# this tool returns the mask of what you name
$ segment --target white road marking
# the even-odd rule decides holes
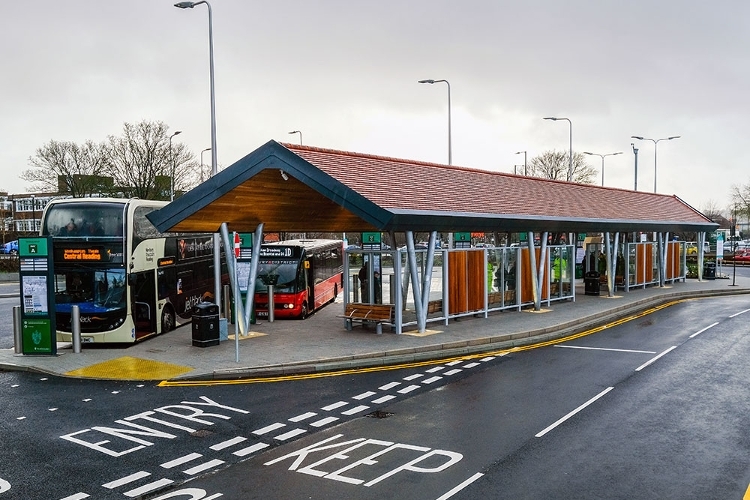
[[[453,361],[446,363],[446,366],[453,366],[461,363],[465,360],[455,360],[457,361]]]
[[[745,309],[747,310],[744,310],[729,316],[731,318],[733,318],[740,315],[745,313],[749,311],[750,311],[750,309]]]
[[[471,362],[473,363],[469,363],[463,366],[463,368],[468,369],[468,368],[472,368],[477,366],[481,363],[475,362]]]
[[[557,344],[552,347],[575,349],[588,350],[593,350],[612,351],[617,352],[638,353],[655,354],[655,351],[635,350],[624,349],[606,348],[591,347],[579,346],[561,345]]]
[[[445,500],[451,497],[484,475],[483,473],[476,473],[471,477],[461,483],[452,489],[436,499],[437,500]]]
[[[113,489],[143,478],[151,475],[151,473],[144,471],[140,471],[135,473],[134,473],[116,480],[103,484],[102,486],[108,489]]]
[[[54,407],[56,408],[49,408],[48,411],[53,412],[58,410],[58,408]]]
[[[380,387],[379,386],[379,390],[386,391],[398,386],[399,385],[401,385],[401,382],[393,382],[389,383]]]
[[[315,422],[312,422],[310,425],[314,427],[321,427],[335,421],[340,420],[338,419],[340,418],[331,416],[322,419]]]
[[[87,398],[82,400],[84,402],[88,402],[92,400],[91,398]]]
[[[123,493],[126,496],[133,498],[138,497],[149,492],[153,491],[162,487],[173,483],[173,481],[169,479],[164,478],[157,481],[144,485],[140,487]]]
[[[296,436],[307,432],[305,429],[297,428],[294,429],[289,431],[285,433],[275,437],[275,439],[280,441],[284,441]]]
[[[111,391],[111,394],[118,394],[121,392],[119,391]]]
[[[396,396],[392,395],[386,395],[376,399],[372,400],[372,403],[379,404],[383,403],[396,398]]]
[[[44,378],[40,378],[40,381],[46,381],[49,379],[46,377],[42,377]]]
[[[421,386],[415,385],[410,385],[398,391],[397,392],[401,394],[406,394],[415,390],[419,388]]]
[[[342,413],[342,414],[350,416],[354,414],[359,413],[367,409],[369,409],[369,406],[361,405],[358,406],[350,409],[343,412]]]
[[[240,457],[243,457],[265,448],[269,447],[269,445],[265,443],[257,443],[250,446],[233,452],[233,455]]]
[[[286,426],[286,424],[280,423],[275,423],[254,431],[252,433],[256,435],[262,435],[273,431]]]
[[[82,492],[80,492],[61,499],[59,500],[82,500],[90,497],[91,496],[87,494]]]
[[[615,388],[613,387],[609,387],[597,395],[561,418],[534,436],[538,438],[541,437],[565,421],[597,400],[605,395],[609,392]]]
[[[161,464],[161,467],[167,469],[173,468],[184,464],[202,457],[201,453],[192,453]]]
[[[331,411],[346,405],[349,403],[342,401],[338,401],[340,402],[334,403],[332,404],[322,408],[321,409],[325,411]]]
[[[210,446],[210,449],[217,451],[236,445],[247,440],[248,439],[242,436],[238,436],[231,439],[218,443],[214,445]]]
[[[208,469],[216,467],[225,463],[223,460],[215,459],[185,470],[184,473],[189,475],[193,475],[198,474]]]
[[[17,417],[17,420],[20,420],[18,421],[23,420],[27,418],[24,416],[20,417]]]
[[[414,374],[406,377],[405,376],[403,380],[411,381],[424,376],[423,374],[419,373],[418,374]]]
[[[376,393],[372,391],[369,391],[365,392],[353,397],[353,399],[357,400],[361,400],[367,398],[376,394]]]
[[[437,366],[430,369],[426,370],[427,373],[434,373],[442,370],[446,367],[444,366]]]
[[[306,412],[306,413],[290,418],[289,421],[294,422],[299,422],[303,420],[305,420],[314,416],[318,414],[314,412]]]
[[[714,322],[714,323],[696,332],[689,336],[689,338],[693,338],[698,335],[715,326],[719,324],[718,322]]]
[[[421,382],[424,384],[430,384],[437,381],[442,379],[442,377],[440,376],[433,376],[433,377],[426,379]]]
[[[638,367],[635,371],[639,371],[651,364],[677,347],[678,346],[673,346],[656,356],[642,365]]]
[[[479,360],[482,362],[486,362],[495,359],[495,356],[490,356],[488,357],[486,357]]]
[[[448,376],[453,375],[462,371],[464,370],[460,369],[453,369],[444,373],[444,375]]]
[[[19,384],[15,384],[11,385],[11,388],[14,388],[19,387]]]

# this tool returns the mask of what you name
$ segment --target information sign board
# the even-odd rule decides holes
[[[53,254],[51,237],[21,237],[19,241],[20,270],[19,274],[21,305],[22,353],[26,355],[39,354],[56,355],[56,329],[55,312]]]

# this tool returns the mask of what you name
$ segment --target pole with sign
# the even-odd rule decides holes
[[[234,312],[235,310],[235,361],[239,364],[239,310],[238,305],[241,301],[239,290],[237,267],[237,260],[240,255],[240,246],[241,240],[240,235],[237,231],[233,233],[235,263],[234,268],[234,281],[233,279],[234,286],[233,295],[235,303]]]
[[[21,317],[22,351],[24,355],[56,355],[56,329],[52,240],[52,237],[37,237],[31,238],[24,237],[19,238]]]

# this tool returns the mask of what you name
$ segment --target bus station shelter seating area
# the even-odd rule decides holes
[[[699,280],[702,272],[705,235],[718,225],[676,196],[529,177],[490,171],[270,141],[148,217],[160,231],[221,233],[225,249],[232,247],[228,232],[254,233],[253,244],[259,248],[264,232],[374,232],[405,235],[406,245],[403,250],[364,250],[348,253],[345,260],[344,303],[371,304],[380,302],[393,305],[391,324],[397,333],[413,323],[421,333],[429,322],[487,313],[497,310],[531,307],[538,309],[554,300],[575,300],[575,245],[548,245],[552,234],[566,235],[565,242],[582,233],[602,235],[597,241],[585,244],[584,266],[587,273],[598,272],[608,293],[685,280],[685,242],[670,241],[675,232],[697,233]],[[438,235],[461,232],[522,233],[527,244],[519,247],[437,249]],[[379,294],[375,289],[362,290],[356,285],[357,265],[366,260],[381,265]],[[416,232],[430,234],[427,249],[416,248]],[[248,294],[241,314],[248,324],[254,294]],[[226,253],[231,276],[234,264],[232,253]],[[252,271],[248,288],[254,289]],[[478,192],[495,194],[477,197]],[[368,272],[374,277],[373,265]]]

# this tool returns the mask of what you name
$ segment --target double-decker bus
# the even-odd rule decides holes
[[[166,332],[191,320],[194,305],[202,301],[214,301],[213,235],[160,233],[146,217],[148,213],[164,206],[167,202],[133,199],[94,198],[53,199],[46,207],[43,216],[41,234],[53,236],[54,284],[58,341],[72,341],[71,308],[77,304],[80,312],[81,341],[85,343],[128,343]]]
[[[274,317],[303,319],[326,304],[334,301],[342,287],[343,271],[343,242],[339,240],[313,239],[300,239],[263,244],[261,248],[256,282],[255,308],[257,317],[268,317],[268,284],[274,285]]]

